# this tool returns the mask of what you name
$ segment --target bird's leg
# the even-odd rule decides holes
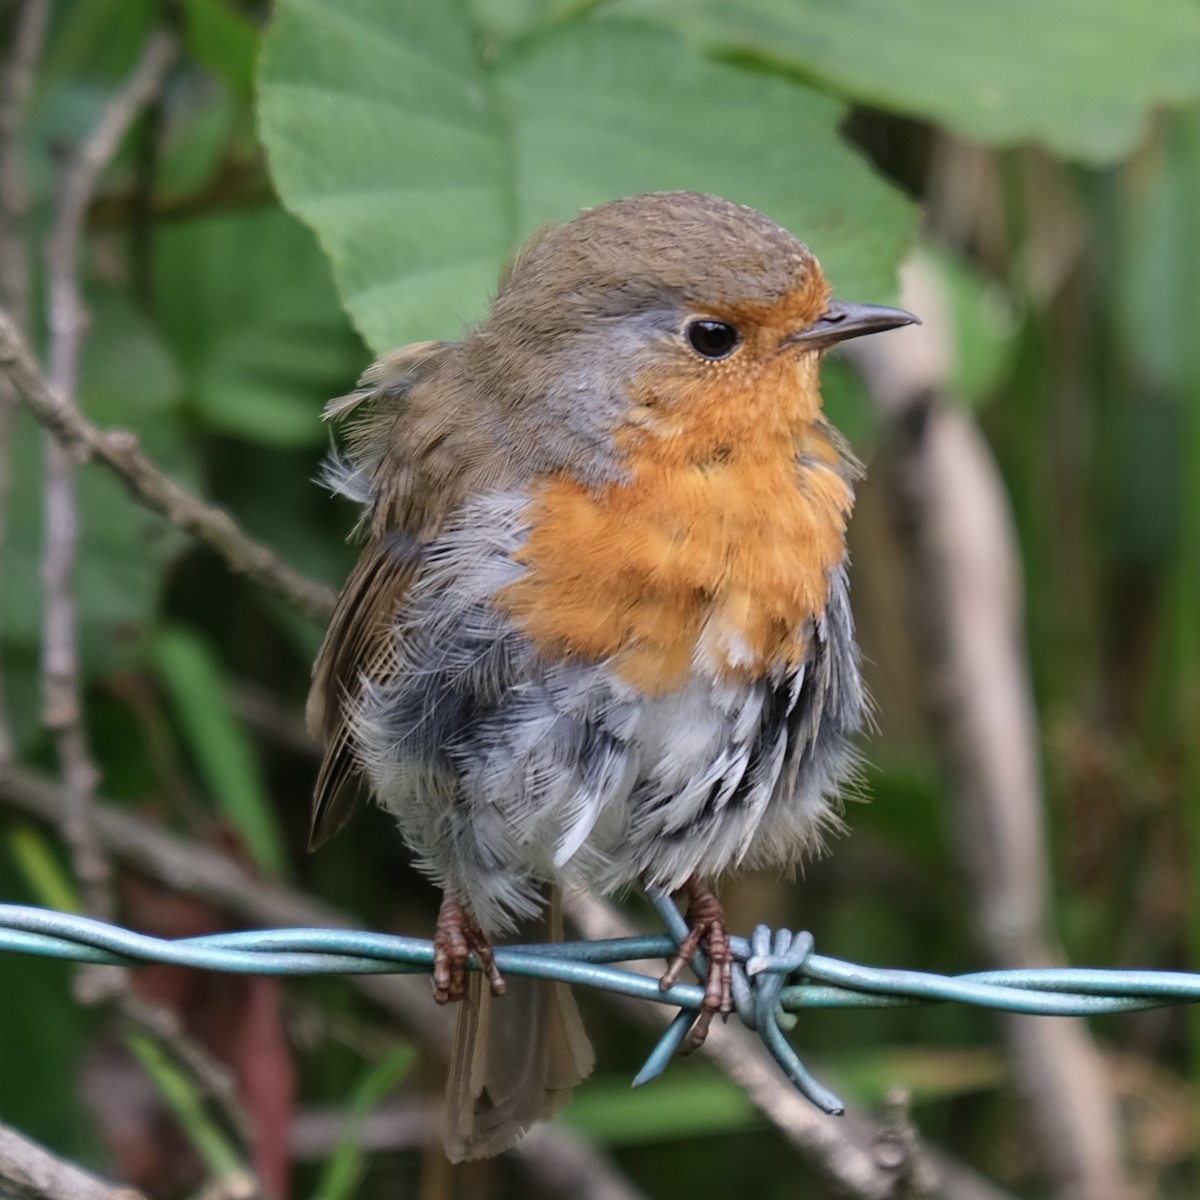
[[[488,980],[491,992],[495,997],[504,994],[507,985],[495,963],[491,946],[486,936],[462,904],[448,894],[444,899],[439,912],[434,941],[433,991],[436,1001],[440,1004],[463,999],[467,990],[468,958],[474,954]]]
[[[689,931],[660,981],[660,987],[665,991],[675,983],[704,940],[708,967],[703,1000],[700,1013],[688,1034],[686,1050],[694,1050],[704,1043],[715,1013],[726,1015],[733,1011],[732,994],[732,968],[733,956],[729,945],[727,924],[723,909],[713,892],[694,875],[684,886],[690,902],[684,916]]]

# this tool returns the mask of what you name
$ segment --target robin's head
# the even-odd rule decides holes
[[[490,316],[465,346],[471,371],[531,432],[559,443],[573,461],[583,454],[601,473],[615,465],[612,447],[625,431],[685,438],[711,426],[712,406],[744,422],[812,420],[819,408],[817,365],[820,351],[838,340],[915,321],[899,310],[835,302],[814,254],[792,235],[753,209],[713,196],[687,191],[632,196],[585,212],[571,222],[537,234],[504,274]]]

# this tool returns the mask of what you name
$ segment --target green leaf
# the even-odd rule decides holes
[[[166,568],[185,545],[185,540],[164,521],[133,501],[117,479],[101,467],[84,464],[75,475],[81,535],[76,568],[81,661],[86,678],[128,667],[139,656],[141,634],[155,614]],[[90,294],[91,324],[82,354],[80,402],[86,414],[100,426],[126,428],[136,432],[148,454],[183,482],[194,486],[197,472],[182,435],[178,376],[152,327],[122,298],[105,290]],[[40,643],[43,602],[39,573],[42,541],[41,483],[43,434],[26,411],[19,410],[14,421],[11,500],[0,601],[5,648],[20,662],[29,660]],[[28,732],[36,713],[15,713],[20,731]]]
[[[865,1104],[882,1104],[891,1090],[899,1086],[909,1093],[914,1102],[921,1103],[993,1089],[1005,1084],[1007,1076],[1003,1054],[995,1047],[961,1048],[875,1046],[827,1056],[822,1065],[839,1089]]]
[[[125,1038],[126,1043],[149,1077],[210,1173],[225,1186],[219,1190],[225,1194],[253,1194],[252,1177],[231,1141],[206,1109],[203,1099],[187,1074],[171,1060],[160,1046],[141,1033],[128,1033]]]
[[[248,105],[223,84],[215,83],[204,104],[179,113],[165,133],[159,149],[160,157],[155,176],[155,195],[164,206],[199,191],[215,179],[217,173],[246,120]]]
[[[259,47],[259,33],[254,25],[224,0],[184,0],[183,12],[188,50],[196,59],[225,80],[239,96],[251,97]]]
[[[70,876],[63,868],[45,835],[28,823],[21,822],[12,824],[6,832],[7,847],[13,863],[23,877],[27,887],[40,905],[65,913],[80,913],[82,909],[76,889]]]
[[[63,147],[75,149],[91,134],[99,114],[134,66],[146,40],[161,17],[161,0],[89,0],[85,3],[55,5],[45,51],[38,68],[35,88],[25,126],[31,207],[28,215],[34,228],[47,221],[61,175]]]
[[[476,50],[479,34],[461,1],[431,5],[412,0],[282,0],[265,42],[260,74],[260,121],[277,186],[286,204],[318,232],[354,322],[376,351],[407,340],[454,336],[465,322],[481,316],[503,260],[535,227],[624,194],[666,188],[692,188],[724,194],[757,207],[810,241],[842,294],[866,301],[892,295],[895,268],[914,234],[914,209],[838,138],[843,106],[795,83],[710,62],[669,31],[629,22],[574,21],[543,30],[483,63]]]
[[[161,15],[161,0],[89,0],[88,3],[57,6],[54,22],[39,72],[43,85],[58,86],[68,77],[82,77],[111,84],[123,77],[133,67],[142,46]]]
[[[986,4],[952,0],[855,0],[851,3],[803,0],[625,0],[603,11],[659,17],[720,52],[748,53],[820,81],[857,101],[935,121],[969,138],[1002,145],[1035,140],[1069,157],[1096,162],[1114,161],[1133,148],[1155,106],[1184,103],[1200,93],[1200,8],[1191,0],[1160,0],[1149,6],[1121,0],[987,0]]]
[[[472,18],[488,42],[500,43],[528,32],[547,20],[563,16],[578,4],[580,0],[468,0]]]
[[[400,1046],[369,1070],[357,1085],[351,1098],[346,1123],[329,1160],[323,1169],[312,1200],[343,1200],[354,1195],[361,1179],[364,1155],[358,1141],[358,1131],[363,1120],[399,1082],[412,1066],[417,1054],[411,1046]]]
[[[811,244],[840,294],[860,300],[889,298],[895,291],[895,268],[910,244],[916,211],[841,140],[838,130],[846,109],[839,102],[790,82],[707,61],[675,37],[629,21],[572,24],[519,44],[499,60],[494,79],[508,103],[518,175],[518,232],[523,238],[548,221],[559,220],[603,199],[648,190],[687,188],[717,193],[758,208]]]
[[[1200,775],[1200,760],[1193,733],[1200,711],[1200,543],[1200,340],[1197,336],[1200,288],[1195,271],[1200,239],[1196,216],[1200,202],[1200,110],[1175,116],[1165,127],[1157,172],[1131,175],[1120,292],[1125,352],[1161,394],[1158,404],[1143,402],[1130,410],[1116,477],[1120,487],[1117,524],[1127,551],[1140,548],[1143,558],[1156,530],[1166,525],[1177,543],[1169,564],[1164,618],[1158,632],[1157,659],[1143,719],[1151,742],[1173,735],[1184,749],[1180,769],[1183,791]],[[1193,930],[1193,961],[1200,960],[1200,928]],[[1200,845],[1200,828],[1191,828],[1193,847]]]
[[[65,1080],[78,1078],[80,1060],[92,1040],[99,1013],[72,1000],[71,981],[76,965],[6,952],[0,989],[0,1030],[4,1030],[3,1068],[0,1072],[0,1108],[4,1121],[18,1124],[24,1134],[53,1147],[59,1154],[91,1161],[100,1149],[79,1088],[64,1085]],[[7,902],[38,903],[41,897],[24,892],[10,867],[5,853],[0,852],[0,894]]]
[[[228,214],[177,222],[162,230],[157,241],[157,289],[160,319],[184,372],[190,400],[207,428],[274,446],[311,445],[327,438],[319,414],[326,399],[345,390],[361,371],[366,354],[342,312],[325,261],[311,234],[297,221],[272,206],[257,212]]]
[[[504,130],[474,50],[471,27],[456,0],[434,5],[407,0],[353,0],[337,6],[317,0],[288,0],[277,8],[275,21],[265,38],[260,70],[260,123],[275,179],[285,203],[315,229],[328,255],[352,318],[375,351],[401,341],[451,335],[462,321],[477,316],[515,234],[515,200]]]
[[[162,631],[154,642],[154,658],[178,716],[191,755],[218,808],[239,834],[259,867],[278,876],[286,870],[283,840],[254,746],[234,716],[221,666],[208,643],[191,629],[176,625]]]
[[[704,1070],[656,1080],[643,1088],[631,1090],[627,1080],[594,1080],[575,1094],[563,1120],[592,1140],[606,1144],[627,1144],[741,1131],[762,1124],[761,1116],[742,1092],[726,1079]]]

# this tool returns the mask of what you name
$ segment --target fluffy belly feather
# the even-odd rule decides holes
[[[529,568],[518,560],[526,538],[527,497],[504,493],[483,498],[428,549],[425,566],[396,624],[396,669],[392,679],[365,687],[352,720],[358,752],[380,802],[395,813],[422,866],[438,883],[467,902],[485,930],[496,933],[538,910],[540,882],[552,880],[608,892],[634,882],[674,889],[696,872],[711,876],[740,863],[790,863],[812,846],[832,817],[830,800],[851,759],[847,739],[861,721],[863,703],[842,569],[832,571],[824,610],[792,633],[799,661],[779,661],[754,678],[712,665],[700,638],[676,685],[648,695],[614,655],[589,661],[580,654],[547,656],[515,618],[493,602],[497,592],[519,586]]]

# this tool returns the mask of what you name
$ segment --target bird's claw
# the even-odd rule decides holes
[[[496,964],[490,943],[460,902],[447,897],[440,908],[434,940],[434,959],[432,983],[435,1000],[440,1004],[461,1000],[466,995],[470,956],[474,954],[494,996],[501,996],[506,990],[506,984]]]
[[[732,978],[733,958],[724,911],[716,897],[709,889],[691,880],[687,886],[690,903],[684,916],[689,930],[660,980],[660,988],[665,991],[675,984],[703,942],[707,963],[704,995],[699,1015],[689,1031],[682,1049],[684,1053],[694,1051],[704,1043],[714,1016],[719,1013],[724,1017],[733,1011]]]

